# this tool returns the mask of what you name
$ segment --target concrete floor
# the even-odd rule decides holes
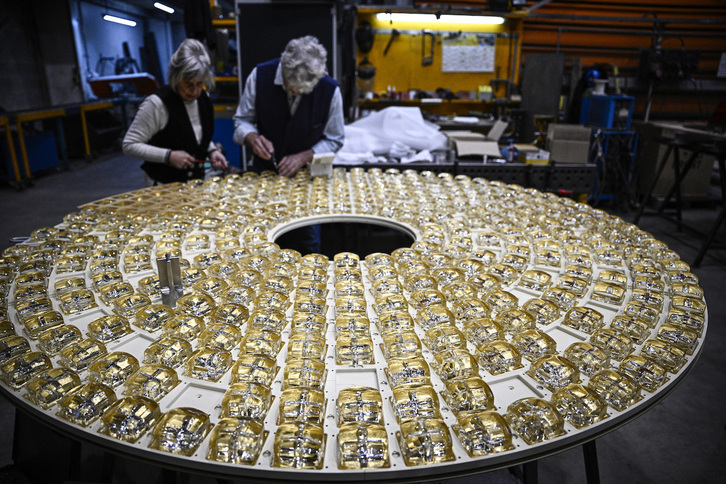
[[[709,329],[701,356],[690,373],[677,388],[660,403],[640,417],[598,439],[597,444],[601,482],[607,484],[631,483],[646,484],[719,483],[726,481],[726,413],[723,409],[726,395],[726,331],[726,302],[722,285],[726,280],[726,250],[716,247],[711,249],[699,268],[693,268],[705,292],[709,313]],[[61,222],[64,215],[75,210],[78,205],[108,196],[143,187],[143,178],[138,161],[116,153],[105,153],[92,162],[71,161],[69,170],[36,176],[32,187],[19,191],[7,185],[0,185],[0,250],[10,246],[9,238],[29,235],[32,230]],[[537,465],[539,482],[545,484],[578,484],[586,481],[582,447],[577,447],[539,460]],[[0,397],[0,483],[28,483],[27,479],[12,466],[14,406]],[[687,232],[677,232],[670,222],[651,216],[642,219],[639,225],[678,252],[683,260],[690,263],[696,255],[699,240]],[[155,467],[146,463],[116,460],[113,483],[168,482],[167,478]],[[505,469],[483,474],[444,481],[450,484],[489,483],[514,484],[520,480]],[[712,204],[686,210],[684,218],[692,224],[706,226],[716,217],[717,209]],[[177,476],[179,482],[200,483],[215,482],[207,476]],[[616,213],[629,221],[633,213]],[[726,238],[723,229],[719,237]]]

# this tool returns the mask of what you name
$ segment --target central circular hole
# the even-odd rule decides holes
[[[378,252],[389,253],[401,247],[410,247],[415,240],[411,234],[393,227],[364,222],[326,222],[295,228],[278,236],[273,240],[283,249],[295,249],[303,255],[311,253],[321,253],[331,259],[337,254],[343,252],[354,252],[362,259],[369,254]]]

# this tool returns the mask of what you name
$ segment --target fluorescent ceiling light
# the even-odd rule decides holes
[[[137,26],[135,21],[110,15],[109,14],[105,14],[104,16],[103,14],[103,19],[107,21],[117,23],[128,26],[133,27]]]
[[[388,13],[382,12],[376,14],[376,19],[383,21],[416,22],[427,22],[431,23],[438,22],[462,24],[495,25],[501,24],[505,21],[503,17],[491,16],[457,15],[447,15],[449,14],[440,15],[438,19],[435,14],[413,13]]]
[[[170,14],[173,14],[175,10],[173,8],[158,2],[154,2],[154,7],[163,11]]]

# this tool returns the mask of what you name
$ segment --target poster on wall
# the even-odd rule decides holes
[[[442,72],[494,72],[495,62],[495,36],[490,34],[485,35],[477,34],[461,34],[451,38],[444,38],[442,41]]]

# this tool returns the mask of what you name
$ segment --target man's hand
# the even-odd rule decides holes
[[[249,133],[245,139],[245,143],[252,148],[254,154],[263,159],[268,160],[271,158],[274,151],[274,147],[271,141],[270,141],[263,136],[256,133]]]
[[[312,161],[314,153],[312,149],[311,149],[291,155],[285,156],[280,162],[278,166],[278,172],[280,176],[290,177],[294,175],[297,171],[308,163]]]
[[[185,151],[181,150],[175,150],[171,152],[169,158],[169,163],[173,166],[178,169],[187,169],[193,167],[195,162],[195,158],[191,155]]]
[[[212,167],[217,170],[223,170],[229,166],[225,157],[219,150],[215,150],[210,153],[209,157]]]

